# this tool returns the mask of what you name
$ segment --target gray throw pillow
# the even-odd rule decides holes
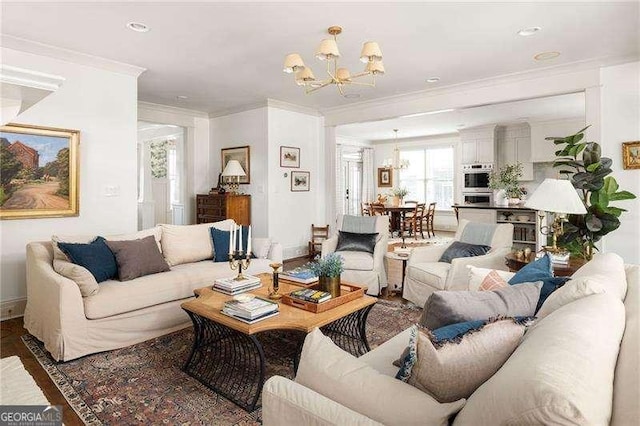
[[[160,252],[156,242],[154,236],[149,236],[142,239],[123,241],[106,241],[106,243],[115,256],[118,267],[118,275],[120,281],[128,281],[143,276],[171,270],[169,266]]]
[[[452,260],[457,258],[472,257],[484,255],[490,251],[491,247],[484,245],[476,245],[458,241],[455,241],[449,245],[449,246],[442,255],[438,262],[451,263]]]
[[[499,316],[517,317],[522,316],[526,317],[534,315],[543,282],[538,281],[534,283],[525,283],[506,287],[491,291],[436,291],[429,298],[425,304],[420,324],[432,330],[451,324],[476,320],[484,320]]]

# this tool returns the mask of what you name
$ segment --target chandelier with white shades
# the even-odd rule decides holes
[[[366,64],[363,72],[352,75],[348,69],[338,67],[338,61],[340,54],[337,43],[337,36],[342,32],[342,28],[338,26],[330,26],[327,32],[334,37],[322,40],[315,54],[316,58],[327,63],[327,70],[328,78],[321,80],[316,79],[311,69],[305,65],[299,53],[288,54],[285,58],[283,72],[288,73],[294,73],[296,83],[300,86],[304,86],[307,94],[332,84],[336,85],[340,95],[345,96],[344,87],[348,85],[358,85],[374,87],[376,75],[383,75],[385,71],[382,59],[382,52],[377,42],[368,41],[363,44],[360,60]],[[371,79],[367,82],[354,80],[368,75]]]
[[[393,151],[393,157],[386,159],[383,163],[381,167],[396,170],[405,170],[409,168],[410,164],[409,160],[400,158],[400,151],[397,145],[398,141],[398,133],[399,129],[393,129],[395,137],[395,143],[396,145]]]

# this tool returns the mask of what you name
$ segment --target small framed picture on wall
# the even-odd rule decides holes
[[[291,171],[291,192],[301,192],[310,191],[310,172],[302,171]]]
[[[626,142],[622,144],[623,152],[623,169],[640,169],[640,141],[635,141],[633,142]]]
[[[295,147],[281,146],[280,149],[280,167],[293,168],[300,168],[300,148]]]
[[[392,187],[393,185],[393,181],[392,183],[393,178],[392,169],[388,168],[378,168],[378,187]]]

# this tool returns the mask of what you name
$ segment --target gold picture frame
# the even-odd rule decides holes
[[[623,167],[625,169],[640,169],[640,141],[634,141],[632,142],[624,142],[622,145]]]
[[[390,168],[378,168],[378,187],[384,188],[393,186],[393,176],[392,169]]]
[[[0,128],[0,141],[2,153],[0,180],[0,219],[24,219],[79,216],[79,154],[80,130],[74,130],[19,124],[9,124]]]
[[[221,167],[220,171],[223,172],[229,160],[238,160],[246,174],[247,175],[239,178],[239,184],[250,184],[250,146],[240,146],[242,147],[221,148]],[[227,183],[231,182],[231,179],[236,179],[229,177],[223,177],[224,182]]]

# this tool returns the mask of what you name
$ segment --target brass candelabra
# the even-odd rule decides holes
[[[245,278],[242,272],[244,268],[246,270],[250,264],[250,253],[245,254],[243,250],[237,250],[229,254],[229,265],[232,270],[238,270],[238,275],[233,279],[236,281],[240,281],[245,279]]]

